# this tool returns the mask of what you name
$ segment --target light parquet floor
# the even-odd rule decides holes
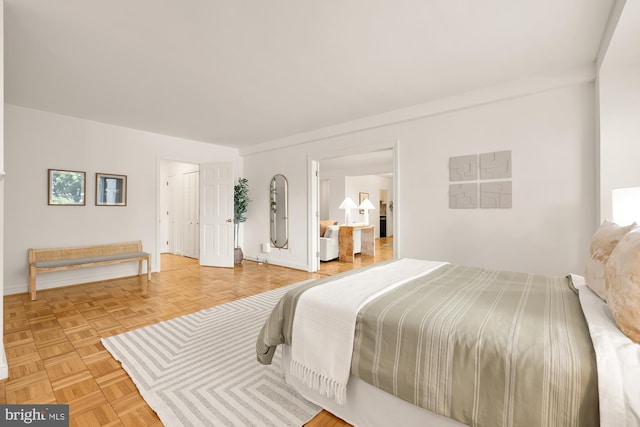
[[[160,420],[142,398],[128,375],[101,344],[100,338],[107,337],[311,278],[322,277],[393,258],[392,238],[377,239],[375,257],[357,255],[354,263],[334,261],[321,264],[321,269],[315,273],[246,261],[232,269],[200,267],[195,259],[162,254],[162,273],[155,273],[146,291],[142,290],[147,276],[124,278],[40,291],[36,301],[31,301],[27,293],[4,296],[4,343],[9,369],[9,379],[0,382],[0,403],[36,404],[69,403],[71,426],[162,426]],[[349,425],[326,412],[322,412],[306,425],[312,427],[336,427]]]

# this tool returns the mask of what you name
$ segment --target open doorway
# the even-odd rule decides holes
[[[199,241],[199,165],[168,160],[160,160],[160,204],[158,238],[160,253],[166,253],[199,259],[200,246]]]
[[[386,237],[392,242],[396,229],[395,213],[393,209],[397,207],[396,186],[396,146],[363,153],[352,154],[320,159],[311,161],[312,174],[317,178],[311,186],[311,203],[313,215],[311,219],[310,253],[313,261],[311,271],[317,271],[321,264],[320,220],[326,220],[335,222],[345,224],[345,211],[339,208],[345,197],[350,197],[357,205],[362,197],[366,197],[376,208],[368,211],[368,224],[373,226],[375,238]],[[365,220],[364,210],[352,209],[350,214],[351,222],[362,224]],[[392,244],[394,257],[397,257],[396,246]],[[389,208],[390,202],[393,208]]]

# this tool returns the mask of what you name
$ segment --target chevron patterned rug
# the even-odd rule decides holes
[[[104,346],[122,365],[137,386],[142,396],[166,426],[301,426],[319,412],[320,408],[307,401],[286,384],[280,369],[280,351],[276,352],[272,365],[264,366],[257,363],[255,355],[255,341],[259,331],[274,305],[286,291],[297,284],[256,295],[111,337],[102,339]]]

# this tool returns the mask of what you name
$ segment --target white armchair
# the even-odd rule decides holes
[[[339,226],[335,225],[330,225],[332,226],[328,226],[323,237],[320,237],[320,261],[329,261],[335,259],[339,257]]]

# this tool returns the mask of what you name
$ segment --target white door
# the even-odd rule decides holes
[[[199,239],[200,232],[199,227],[199,218],[200,214],[199,201],[199,173],[196,171],[193,175],[193,180],[192,184],[193,188],[192,195],[190,202],[192,205],[192,217],[194,224],[192,231],[193,241],[193,250],[194,258],[199,258],[199,252],[200,248]]]
[[[170,241],[171,253],[179,255],[183,255],[184,251],[182,225],[183,212],[182,195],[182,175],[177,175],[169,178],[169,183],[171,198],[171,209],[169,214],[171,227],[170,236],[171,240]]]
[[[200,265],[206,266],[229,267],[234,267],[234,258],[233,239],[234,235],[233,212],[233,167],[231,163],[200,164]]]
[[[162,211],[163,217],[167,217],[166,234],[166,238],[167,252],[173,254],[177,254],[178,252],[179,245],[177,241],[179,235],[176,223],[177,219],[179,218],[177,213],[181,208],[176,201],[179,195],[178,190],[179,190],[178,181],[176,176],[169,176],[166,181],[167,195],[166,211]]]
[[[198,253],[199,249],[198,242],[199,230],[198,224],[199,220],[198,203],[198,193],[199,189],[198,180],[198,172],[183,173],[183,194],[182,192],[183,202],[183,255],[193,258],[198,258]]]

